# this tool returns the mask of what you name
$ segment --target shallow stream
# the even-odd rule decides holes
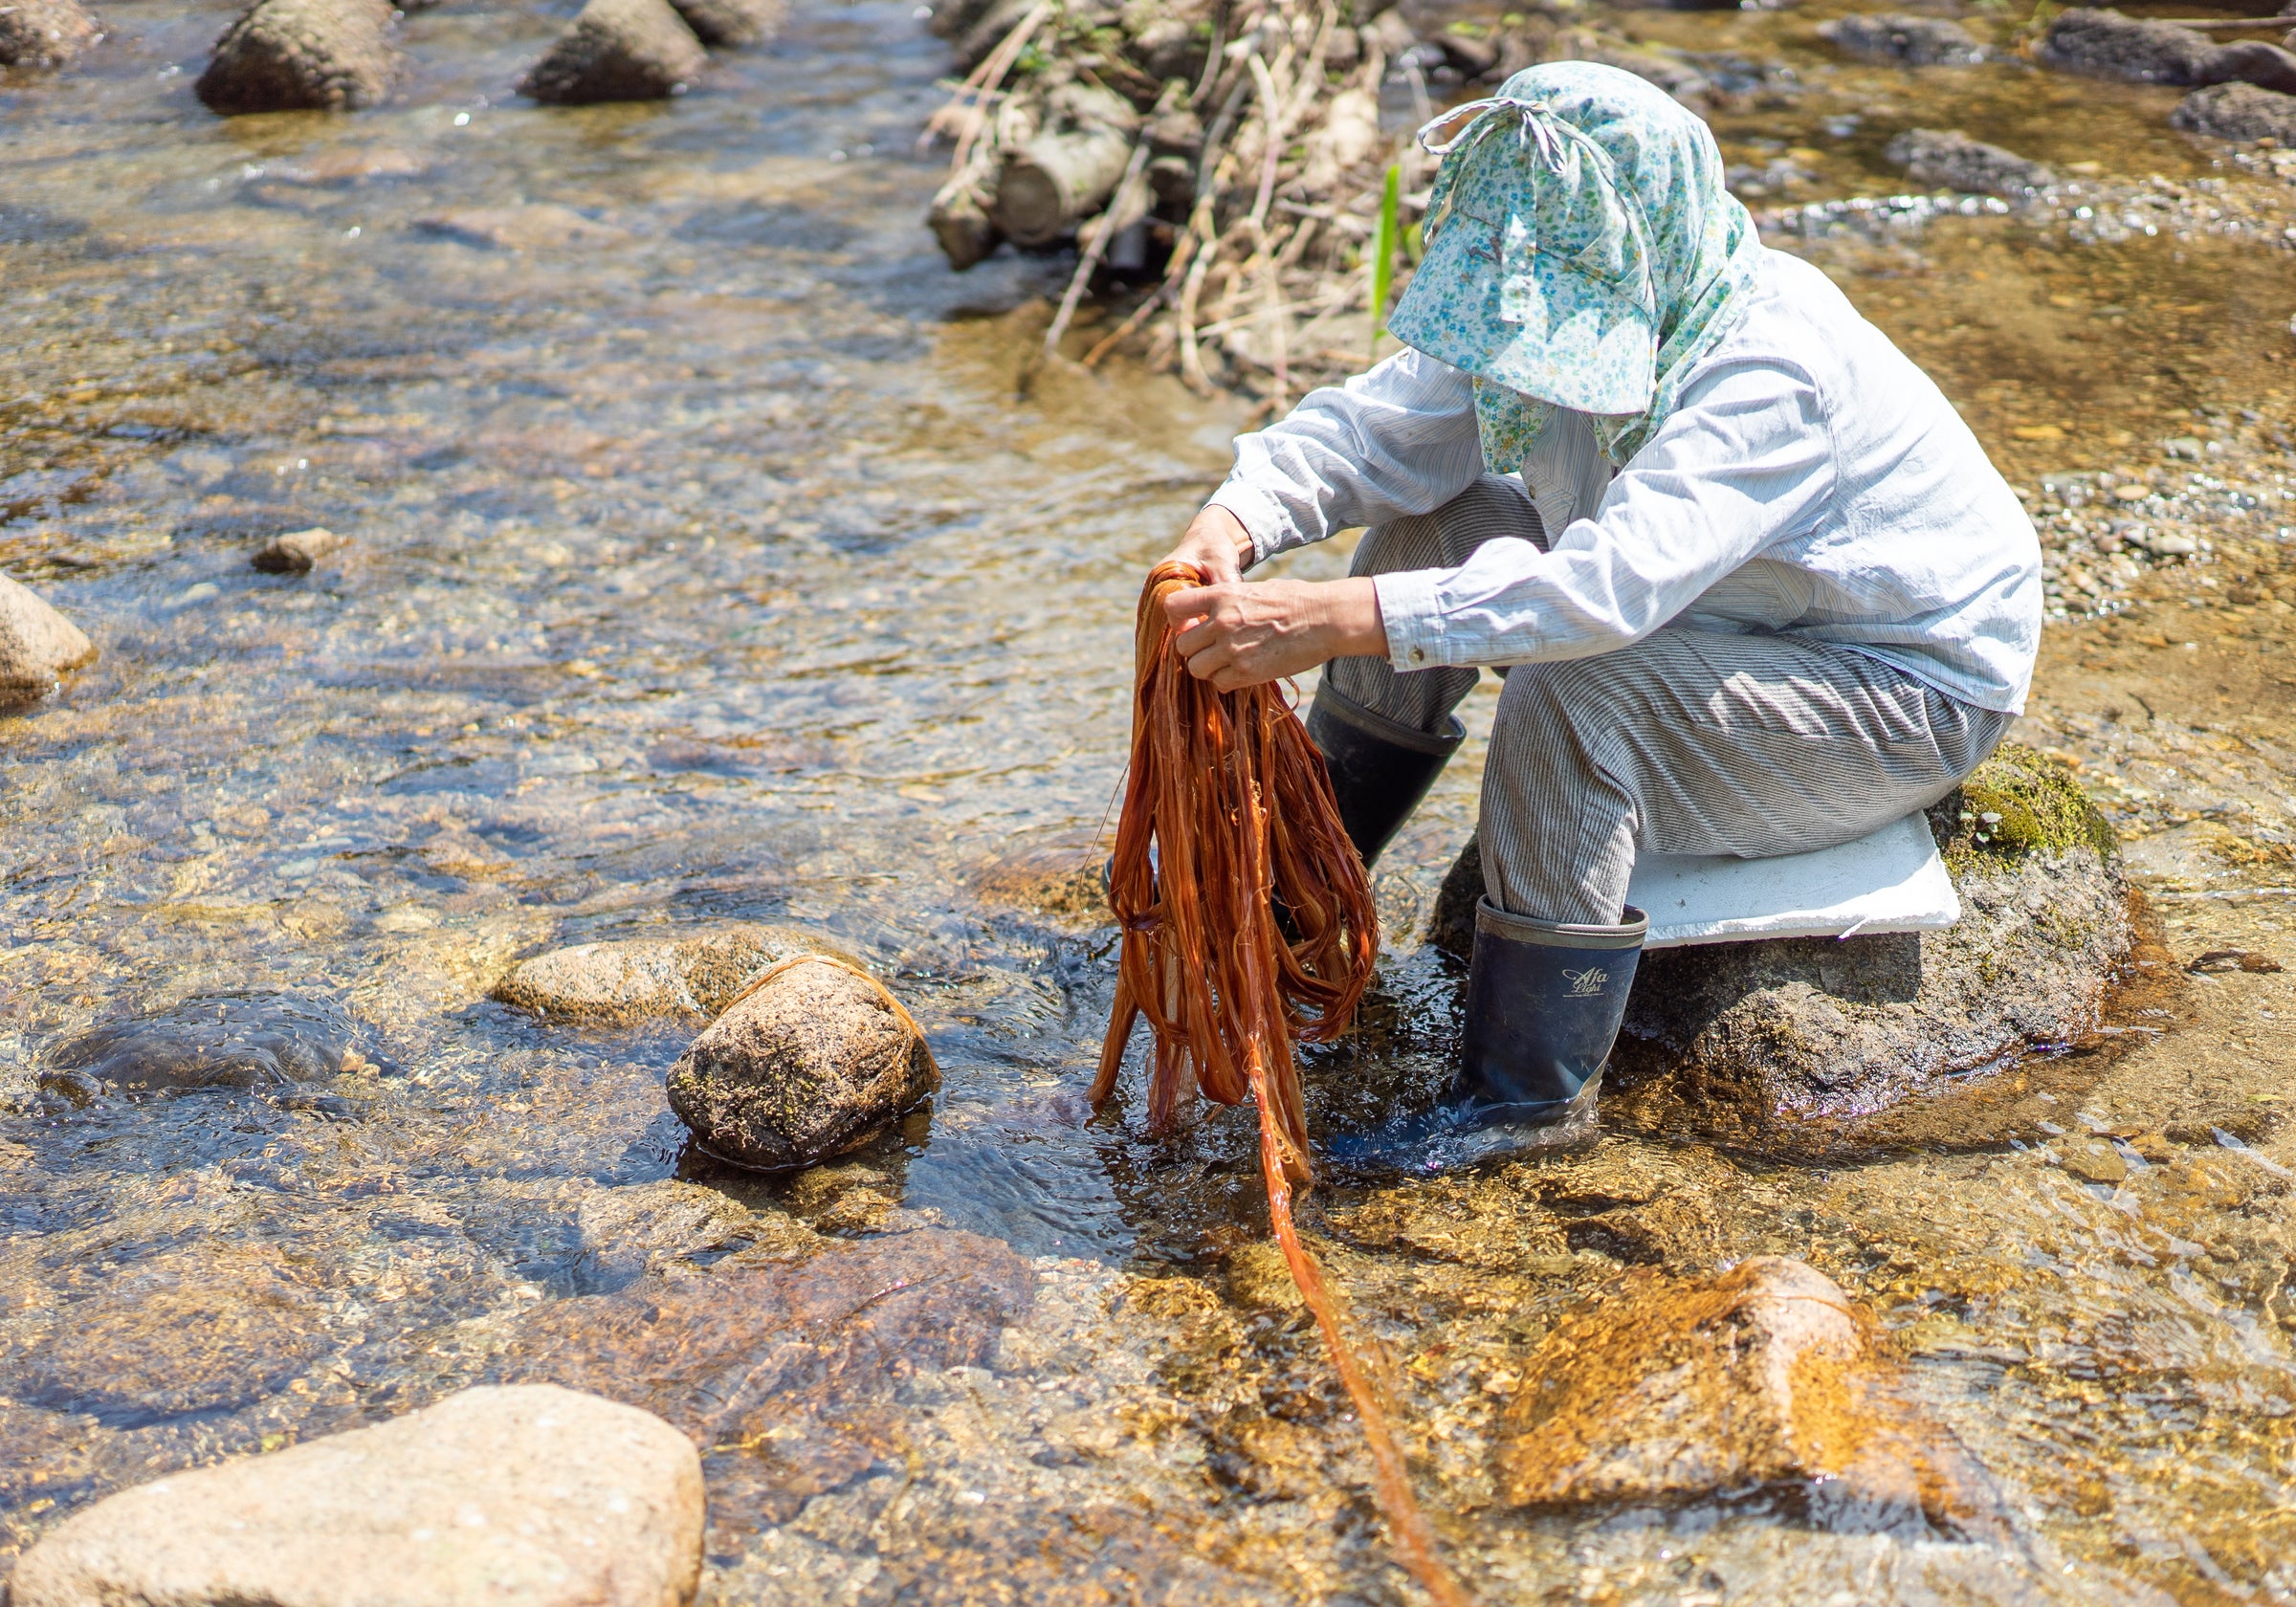
[[[103,658],[0,731],[0,1556],[124,1484],[390,1415],[473,1380],[549,1372],[677,1414],[688,1371],[740,1352],[628,1320],[632,1299],[719,1324],[848,1239],[918,1290],[880,1342],[789,1374],[774,1420],[705,1424],[714,1504],[704,1601],[1401,1601],[1352,1421],[1269,1255],[1247,1112],[1219,1112],[1172,1144],[1078,1109],[1109,1002],[1110,944],[1079,896],[1123,761],[1137,579],[1220,475],[1246,408],[1139,372],[1035,360],[1059,257],[948,273],[919,222],[942,158],[916,150],[946,58],[899,4],[801,4],[786,33],[668,105],[542,112],[506,87],[563,21],[555,10],[453,0],[403,25],[412,74],[389,107],[353,117],[210,118],[188,87],[229,5],[111,0],[104,42],[63,76],[0,79],[0,564],[86,627]],[[2296,1601],[2296,1149],[2276,1119],[2296,1090],[2287,974],[2235,972],[2155,983],[2131,1048],[2004,1074],[1998,1116],[1943,1147],[1812,1164],[1681,1133],[1423,1186],[1326,1188],[1314,1224],[1366,1332],[1383,1343],[1437,1527],[1482,1600],[1645,1602]],[[2130,839],[2161,978],[2222,947],[2295,957],[2291,628],[2296,170],[2222,163],[2165,126],[2175,92],[2050,77],[2011,63],[1911,72],[1840,63],[1809,11],[1628,16],[1645,37],[1745,64],[1715,124],[1781,246],[1810,253],[1941,380],[2042,513],[2046,476],[2108,471],[2211,538],[2210,562],[2101,569],[2105,615],[2056,620],[2024,738],[2071,758]],[[1497,1505],[1491,1451],[1514,1372],[1561,1310],[1637,1265],[1707,1269],[1761,1252],[1804,1257],[1871,1307],[2013,1514],[2007,1539],[1957,1540],[1913,1518],[1783,1500],[1524,1514]],[[869,958],[928,1029],[947,1085],[892,1143],[790,1180],[747,1179],[686,1153],[660,1082],[691,1033],[544,1026],[485,998],[513,958],[562,943],[681,932],[734,918],[816,927]],[[1451,1045],[1454,980],[1414,934],[1473,814],[1473,749],[1380,869],[1390,953],[1374,1031],[1309,1068],[1324,1125],[1431,1086]],[[344,1069],[288,1090],[87,1094],[58,1051],[105,1024],[224,1007],[276,1014],[284,995]],[[1909,125],[1967,128],[2098,186],[2090,218],[1824,207],[1896,192],[1886,136]],[[2027,1141],[2082,1127],[2134,1141],[2121,1183],[2083,1182]],[[353,540],[308,577],[254,573],[262,539],[320,524]],[[1341,543],[1291,566],[1337,573]]]

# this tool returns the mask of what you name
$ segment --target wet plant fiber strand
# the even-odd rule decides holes
[[[1092,1096],[1095,1108],[1110,1096],[1136,1020],[1145,1014],[1156,1037],[1148,1097],[1151,1128],[1167,1131],[1195,1091],[1230,1105],[1251,1097],[1258,1110],[1261,1158],[1274,1235],[1362,1424],[1375,1464],[1375,1489],[1397,1556],[1442,1607],[1466,1600],[1437,1553],[1381,1401],[1342,1332],[1333,1293],[1292,1221],[1292,1191],[1312,1181],[1293,1040],[1327,1041],[1346,1029],[1374,969],[1379,931],[1367,875],[1343,829],[1324,762],[1276,685],[1223,693],[1187,671],[1161,606],[1171,593],[1206,583],[1194,566],[1167,562],[1150,573],[1136,617],[1136,686],[1132,753],[1111,878],[1111,902],[1122,935],[1117,992]]]

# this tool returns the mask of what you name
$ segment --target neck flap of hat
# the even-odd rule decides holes
[[[1402,341],[1476,378],[1478,420],[1487,420],[1486,461],[1501,473],[1519,465],[1522,449],[1554,406],[1592,414],[1606,456],[1623,465],[1670,413],[1689,370],[1736,320],[1761,252],[1751,215],[1725,188],[1719,150],[1703,121],[1642,78],[1600,64],[1568,61],[1531,69],[1511,78],[1496,97],[1456,108],[1421,130],[1423,144],[1443,158],[1428,209],[1424,259],[1387,326]],[[1429,137],[1468,118],[1458,136],[1438,145]]]

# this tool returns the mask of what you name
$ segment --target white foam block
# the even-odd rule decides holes
[[[1799,854],[1756,859],[1682,855],[1643,855],[1633,871],[1626,901],[1647,913],[1651,923],[1645,948],[1792,936],[1830,936],[1942,929],[1959,918],[1960,903],[1924,818],[1916,812],[1854,842]]]

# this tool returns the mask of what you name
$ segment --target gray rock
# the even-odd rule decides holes
[[[2232,142],[2250,142],[2269,138],[2284,143],[2296,143],[2296,96],[2283,95],[2243,82],[2219,84],[2196,91],[2184,99],[2172,114],[2171,121],[2176,127],[2197,135]]]
[[[717,1016],[749,981],[774,964],[800,954],[836,952],[825,939],[794,928],[742,923],[674,939],[646,939],[593,943],[553,951],[519,963],[492,992],[500,1002],[546,1015],[627,1024],[651,1019]]]
[[[694,31],[665,0],[588,0],[581,13],[519,82],[518,92],[541,102],[572,105],[663,99],[681,93],[704,69],[707,55]]]
[[[0,707],[35,698],[52,690],[65,672],[95,661],[99,652],[85,634],[32,591],[5,576],[0,576]]]
[[[321,526],[281,534],[271,539],[251,560],[253,567],[266,573],[306,573],[314,568],[319,560],[345,545],[348,539]]]
[[[1611,1072],[1613,1087],[1648,1090],[1652,1121],[1675,1106],[1692,1107],[1735,1128],[1773,1132],[1806,1120],[1866,1116],[2031,1048],[2080,1040],[2097,1027],[2106,988],[2132,946],[2127,892],[2110,829],[2063,771],[2028,749],[2007,744],[1930,815],[1964,909],[1960,922],[1943,932],[1699,945],[1645,953],[1639,968]],[[1482,893],[1480,858],[1472,841],[1437,897],[1427,940],[1462,958],[1471,944],[1473,900]]]
[[[2034,51],[2038,60],[2062,70],[2137,81],[2184,84],[2200,83],[2199,73],[2216,47],[2198,32],[2165,22],[2131,17],[2108,9],[2075,8],[2059,14]]]
[[[1957,23],[1948,19],[1904,13],[1859,13],[1821,25],[1819,33],[1848,55],[1866,59],[1918,67],[1944,64],[1965,65],[1982,61],[1985,52],[1980,42]]]
[[[675,1607],[689,1599],[698,1579],[704,1496],[699,1459],[687,1438],[650,1413],[548,1384],[470,1389],[408,1417],[266,1455],[166,1477],[110,1497],[72,1518],[24,1554],[11,1579],[14,1607]]]
[[[712,1263],[737,1252],[751,1252],[747,1259],[784,1259],[818,1252],[825,1241],[785,1210],[750,1210],[713,1188],[667,1178],[647,1183],[597,1190],[581,1200],[575,1219],[582,1244],[568,1274],[576,1294],[616,1291],[642,1277]]]
[[[2228,44],[2216,51],[2202,66],[2198,81],[2205,85],[2241,81],[2284,95],[2296,96],[2296,52],[2259,40],[2245,40]]]
[[[51,1054],[50,1065],[96,1083],[141,1090],[176,1090],[208,1087],[283,1088],[363,1068],[369,1064],[359,1051],[359,1026],[338,1004],[286,994],[230,994],[195,997],[160,1012],[103,1025]]]
[[[211,60],[194,87],[208,108],[226,116],[302,109],[353,110],[377,104],[386,98],[398,67],[397,54],[390,37],[395,13],[386,0],[262,0],[239,16],[217,41]]]
[[[100,36],[97,22],[77,0],[0,0],[0,67],[51,68],[61,66]]]
[[[735,48],[758,44],[778,33],[786,15],[786,0],[671,0],[674,8],[704,46]]]
[[[2014,199],[2031,195],[2055,180],[2051,169],[1998,146],[1977,142],[1959,132],[1913,129],[1896,136],[1885,150],[1886,159],[1906,170],[1916,182],[1975,193],[1987,193]]]
[[[938,1087],[938,1071],[922,1035],[890,993],[847,963],[817,956],[791,963],[740,1001],[699,1036],[668,1074],[668,1102],[706,1150],[729,1161],[765,1171],[806,1166],[863,1146]]]

